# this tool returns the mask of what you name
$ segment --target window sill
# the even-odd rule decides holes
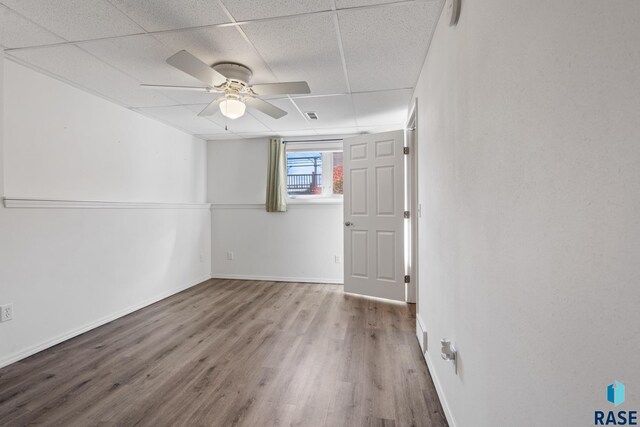
[[[291,205],[343,205],[343,197],[332,197],[310,196],[306,197],[302,196],[296,197],[291,197],[287,199],[287,203]]]

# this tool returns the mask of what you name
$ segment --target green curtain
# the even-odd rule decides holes
[[[267,212],[287,212],[287,191],[286,154],[285,145],[280,138],[270,138],[269,143],[268,170],[267,178],[266,209]]]

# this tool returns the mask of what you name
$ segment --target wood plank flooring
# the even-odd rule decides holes
[[[0,370],[0,426],[19,426],[32,424],[70,426],[289,426],[447,426],[430,376],[415,338],[415,315],[413,306],[344,294],[342,286],[229,280],[211,280]]]

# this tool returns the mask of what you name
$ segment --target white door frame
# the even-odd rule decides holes
[[[405,264],[406,262],[406,274],[410,276],[410,281],[407,285],[406,292],[406,301],[409,303],[417,303],[419,290],[418,283],[419,283],[418,254],[419,247],[418,242],[418,235],[419,219],[421,207],[418,202],[418,101],[417,97],[412,104],[405,129],[405,143],[409,150],[409,154],[406,158],[405,201],[405,209],[410,212],[410,218],[407,222],[406,242]]]

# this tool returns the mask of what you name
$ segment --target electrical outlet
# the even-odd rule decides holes
[[[234,253],[232,252],[227,252],[227,260],[231,261],[232,260],[234,259]]]
[[[0,322],[4,322],[12,320],[13,316],[13,306],[12,304],[8,304],[6,305],[0,306]]]
[[[335,263],[338,264],[341,262],[340,256],[339,255],[335,255],[334,260]]]

